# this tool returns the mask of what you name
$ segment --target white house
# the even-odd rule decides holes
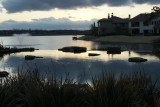
[[[130,35],[155,35],[160,33],[160,14],[155,15],[157,16],[151,18],[151,14],[146,13],[144,14],[140,14],[136,16],[129,21],[129,31]]]

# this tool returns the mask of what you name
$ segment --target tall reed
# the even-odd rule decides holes
[[[101,76],[93,76],[90,85],[86,82],[87,83],[81,83],[70,78],[67,73],[65,78],[59,77],[59,78],[54,74],[41,75],[38,69],[36,69],[33,71],[28,70],[27,72],[19,71],[17,75],[13,77],[8,77],[5,79],[3,84],[0,84],[0,107],[18,107],[16,106],[30,107],[68,107],[120,107],[118,106],[127,107],[129,106],[132,107],[151,106],[156,107],[160,106],[160,89],[158,86],[157,82],[153,82],[152,78],[143,72],[136,72],[131,75],[121,73],[121,75],[116,79],[114,73],[109,73],[103,72]]]

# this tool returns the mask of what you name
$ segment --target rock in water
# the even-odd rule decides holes
[[[93,53],[89,53],[88,56],[99,56],[101,54]]]
[[[131,62],[146,62],[148,60],[140,57],[131,57],[133,58],[129,58],[128,61]]]
[[[107,54],[121,54],[121,47],[108,47],[107,50]]]
[[[37,56],[27,55],[25,56],[25,60],[34,60],[36,57]]]
[[[10,74],[6,71],[0,71],[0,77],[3,78],[1,77],[6,77]]]
[[[64,47],[61,49],[57,49],[60,51],[67,52],[76,53],[80,53],[88,51],[87,50],[87,48],[85,47],[71,46],[69,47]]]
[[[42,58],[44,57],[30,55],[26,55],[25,58],[25,60],[34,60],[36,58]]]

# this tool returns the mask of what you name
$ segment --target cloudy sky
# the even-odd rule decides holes
[[[99,19],[104,18],[108,16],[108,13],[112,13],[113,12],[115,16],[121,17],[123,18],[127,18],[130,13],[132,17],[133,17],[139,14],[140,13],[144,13],[151,12],[152,7],[155,6],[160,6],[160,0],[0,0],[0,30],[5,29],[79,29],[83,30],[88,29],[91,24]]]

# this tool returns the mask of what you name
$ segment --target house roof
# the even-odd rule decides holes
[[[110,19],[115,23],[125,23],[129,22],[129,19],[127,18],[125,19],[114,16]]]
[[[107,22],[120,23],[125,23],[129,22],[129,19],[127,18],[125,19],[114,16],[112,16],[112,17],[108,19],[106,18],[101,19],[97,22]]]
[[[126,23],[130,21],[129,20],[127,17],[126,19],[114,16],[110,17],[112,18],[104,18],[99,20],[98,22],[106,22],[119,23]],[[153,18],[151,17],[151,13],[143,13],[145,14],[140,14],[136,16],[130,20],[132,22],[138,22],[143,21],[143,22],[148,20],[149,19]],[[160,11],[157,15],[156,13],[156,17],[155,15],[153,19],[157,17],[160,17]]]
[[[106,18],[105,18],[98,20],[98,22],[106,22],[110,21]]]
[[[153,13],[143,13],[145,14],[140,14],[131,19],[131,22],[136,22],[145,21],[149,19],[151,19],[151,14]],[[153,17],[153,19],[157,17],[160,17],[160,13],[157,13],[159,14],[155,14],[157,15]]]
[[[150,14],[145,14],[147,13],[143,14],[140,14],[131,19],[131,22],[136,22],[143,21],[147,20],[150,16]]]

